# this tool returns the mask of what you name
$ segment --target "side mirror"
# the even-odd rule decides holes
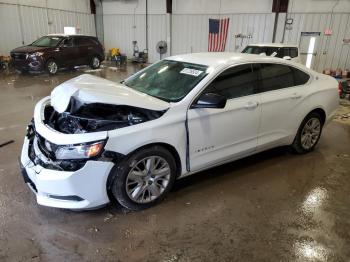
[[[227,98],[221,95],[216,94],[212,93],[205,93],[207,94],[202,94],[194,104],[192,104],[191,108],[224,108],[226,104],[227,100]]]
[[[284,56],[283,59],[288,60],[290,60],[293,59],[289,56]]]

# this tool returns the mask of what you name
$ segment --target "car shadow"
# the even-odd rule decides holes
[[[267,160],[270,160],[274,158],[279,157],[290,154],[288,146],[274,148],[251,156],[250,156],[237,160],[221,165],[196,173],[187,177],[182,178],[176,181],[173,187],[172,191],[175,192],[180,191],[186,188],[197,184],[215,179],[216,180],[221,177],[232,175],[233,171],[238,173],[234,175],[236,176],[238,175],[243,176],[244,174],[237,172],[244,169],[252,166],[252,164],[257,165]]]
[[[257,165],[267,160],[272,160],[279,157],[284,156],[291,155],[289,148],[285,146],[272,149],[250,156],[215,167],[206,170],[175,181],[174,185],[168,197],[168,199],[172,197],[172,193],[180,192],[184,190],[189,187],[193,186],[213,180],[223,179],[225,177],[231,176],[233,175],[235,179],[239,176],[243,176],[246,174],[241,172],[241,171],[252,166],[252,164]],[[133,213],[133,211],[127,209],[122,206],[115,200],[111,198],[111,202],[105,206],[94,209],[88,210],[65,210],[63,209],[59,211],[67,214],[83,214],[85,213],[91,216],[105,216],[106,214],[119,215],[124,215],[129,213]],[[236,174],[231,174],[236,171]]]

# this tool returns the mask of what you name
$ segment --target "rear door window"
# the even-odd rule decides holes
[[[91,45],[91,44],[88,38],[84,37],[79,37],[75,39],[75,42],[77,46],[87,46]]]
[[[276,57],[281,58],[283,58],[285,56],[289,56],[289,48],[279,48],[278,52],[276,56]]]
[[[291,67],[292,73],[293,71],[294,79],[294,84],[295,86],[299,85],[303,85],[305,84],[309,81],[310,77],[308,74],[300,70],[293,67]]]
[[[293,58],[297,57],[298,55],[298,49],[296,48],[290,48],[290,57]]]
[[[67,47],[72,47],[73,45],[73,38],[66,38],[65,40],[64,38],[63,45]]]
[[[268,56],[279,57],[280,57],[280,52],[281,48],[274,47],[270,47],[266,49],[270,50],[266,53]]]
[[[293,86],[294,86],[294,77],[293,72],[290,67],[285,65],[277,64],[262,63],[260,66],[259,92],[264,92],[271,91],[279,89],[287,88]]]

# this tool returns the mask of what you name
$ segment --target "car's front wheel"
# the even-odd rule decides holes
[[[112,175],[110,190],[116,200],[123,206],[132,210],[141,210],[153,206],[161,201],[170,190],[175,180],[176,174],[176,164],[174,158],[170,152],[163,147],[159,146],[155,146],[143,149],[138,151],[130,157],[118,165],[113,172]]]
[[[317,112],[313,112],[308,115],[305,118],[301,124],[298,131],[296,136],[292,145],[292,147],[296,153],[302,154],[307,153],[313,150],[317,144],[320,138],[322,131],[323,124],[323,120],[321,116]]]
[[[92,56],[91,63],[91,68],[94,69],[98,69],[100,66],[100,58],[96,56],[94,56],[93,58]]]
[[[51,59],[47,61],[46,65],[46,69],[49,74],[53,75],[57,73],[58,69],[58,65],[56,61]]]

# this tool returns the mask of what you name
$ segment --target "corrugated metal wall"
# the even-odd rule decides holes
[[[211,0],[202,0],[195,3],[185,0],[173,1],[173,13],[171,17],[171,55],[186,53],[207,51],[208,43],[209,18],[222,18],[229,17],[230,21],[226,51],[239,52],[249,43],[272,42],[275,14],[269,11],[272,5],[272,1],[259,1],[247,0],[243,3],[239,1],[224,1],[219,5]],[[350,45],[344,45],[341,39],[350,37],[350,23],[349,2],[340,1],[339,6],[335,1],[323,0],[316,6],[313,0],[291,0],[291,10],[299,10],[287,15],[295,20],[291,30],[285,30],[284,43],[298,44],[301,32],[310,31],[321,32],[320,47],[315,63],[315,69],[320,72],[325,68],[350,68]],[[130,57],[132,53],[132,41],[137,39],[140,50],[146,48],[145,41],[145,10],[144,1],[123,2],[105,2],[104,7],[104,30],[105,44],[107,48],[118,47]],[[156,8],[162,1],[149,1],[158,14],[149,13],[149,62],[156,62],[159,57],[155,50],[156,43],[160,40],[168,40],[170,28],[167,24],[167,16],[162,8]],[[281,42],[285,20],[285,14],[280,14],[278,22],[276,42]],[[327,27],[333,30],[333,36],[324,36],[324,31]],[[249,39],[233,37],[240,33],[253,36]],[[330,13],[332,9],[336,10],[334,14]],[[333,9],[337,6],[343,9]],[[320,11],[312,13],[316,9]]]
[[[269,42],[272,38],[272,34],[274,18],[274,14],[269,13],[267,14],[227,14],[220,17],[230,17],[230,23],[226,51],[239,52],[244,48],[246,44],[256,42]],[[117,14],[106,14],[104,17],[104,38],[106,49],[117,47],[124,53],[131,57],[133,52],[132,41],[137,40],[140,51],[146,48],[145,41],[145,15]],[[202,15],[174,14],[172,17],[172,55],[184,53],[207,51],[208,37],[208,24],[209,18],[216,18],[220,16],[216,15]],[[149,17],[149,61],[152,62],[159,60],[159,55],[156,51],[156,45],[159,40],[167,40],[167,22],[166,15],[156,14],[150,14]],[[237,39],[233,36],[239,33],[250,34],[254,37],[250,39]],[[170,50],[165,56],[170,55]]]
[[[221,16],[213,14],[195,14],[191,15],[187,14],[174,14],[172,17],[172,54],[177,54],[195,52],[202,52],[208,50],[208,44],[209,18],[230,18],[230,22],[226,47],[226,51],[239,52],[249,43],[264,42],[271,42],[274,19],[274,14],[270,13],[260,13],[258,14],[226,14]],[[246,35],[252,35],[252,38],[235,38],[234,36],[240,33]]]
[[[16,5],[0,3],[0,29],[1,40],[0,43],[0,54],[7,54],[14,48],[25,44],[29,44],[39,37],[49,33],[63,33],[64,26],[76,26],[80,28],[79,33],[90,35],[96,35],[95,29],[94,16],[91,14],[80,12],[73,12],[61,10],[19,5]]]
[[[106,49],[109,49],[113,47],[120,48],[121,52],[127,54],[128,57],[132,57],[133,49],[132,41],[138,41],[139,52],[146,48],[145,22],[146,16],[137,14],[133,15],[127,14],[111,14],[109,15],[104,15],[104,40]],[[166,15],[158,14],[148,15],[148,33],[149,55],[149,61],[152,62],[159,60],[159,55],[156,51],[156,45],[158,41],[166,40],[167,32],[167,28]]]
[[[315,70],[321,72],[323,69],[330,68],[334,69],[339,68],[345,69],[346,68],[350,69],[350,45],[343,44],[343,38],[350,38],[350,13],[292,13],[288,16],[294,20],[290,30],[286,30],[284,42],[292,42],[299,43],[301,32],[320,32],[321,34],[318,51],[315,61]],[[330,28],[333,31],[331,36],[324,35],[325,30]]]

